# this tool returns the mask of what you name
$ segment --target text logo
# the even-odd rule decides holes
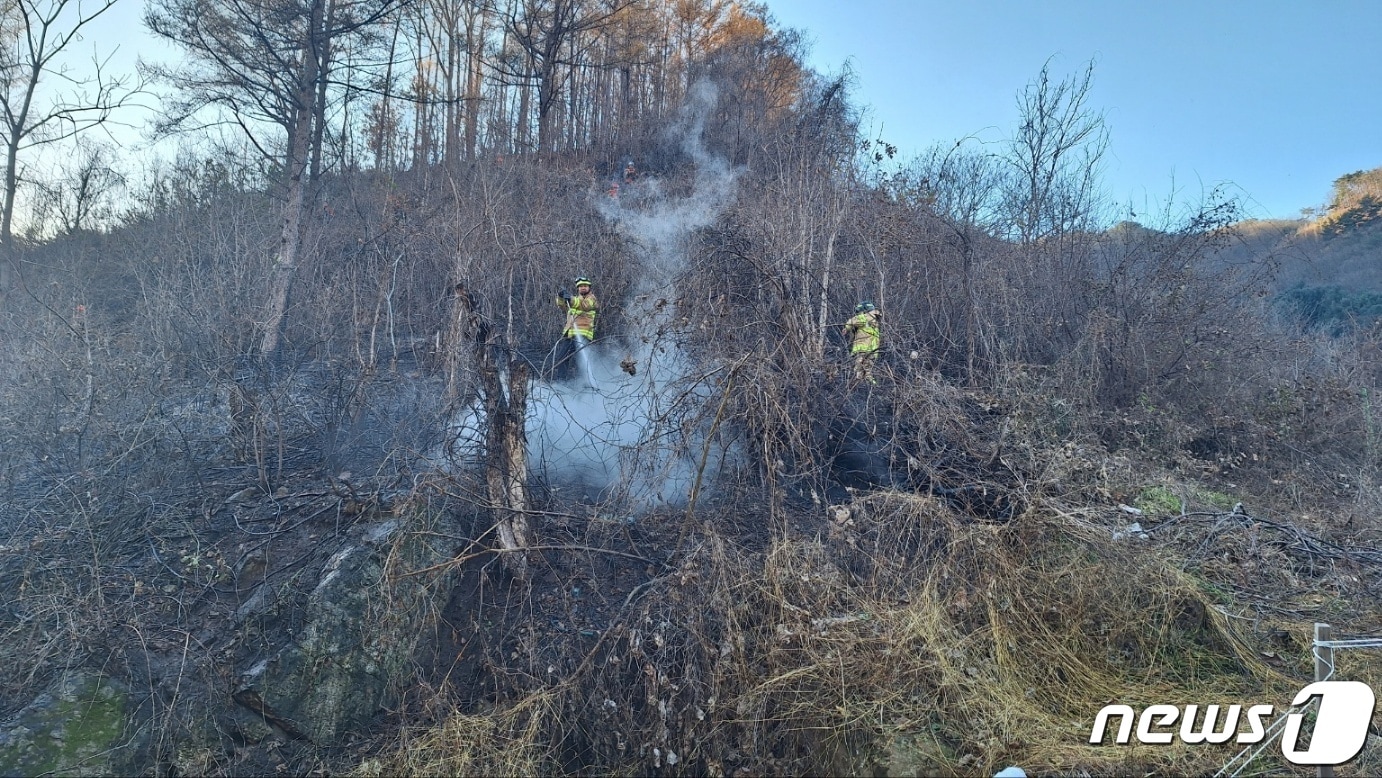
[[[1301,705],[1313,697],[1320,697],[1319,708],[1309,747],[1305,752],[1297,752],[1296,747],[1303,716],[1298,713],[1289,714],[1283,737],[1283,754],[1288,761],[1300,765],[1336,765],[1344,763],[1357,756],[1365,743],[1375,706],[1374,692],[1367,684],[1355,681],[1321,681],[1305,686],[1292,701],[1293,706]]]
[[[1242,705],[1229,705],[1226,709],[1218,705],[1198,706],[1150,705],[1139,713],[1127,705],[1106,705],[1096,716],[1089,740],[1090,744],[1101,744],[1105,738],[1112,720],[1118,718],[1113,743],[1123,745],[1130,743],[1136,726],[1136,741],[1146,744],[1170,744],[1177,738],[1187,744],[1236,742],[1245,745],[1261,742],[1268,732],[1265,724],[1275,713],[1272,705],[1252,705],[1244,714]],[[1299,706],[1319,697],[1319,707],[1309,746],[1303,751],[1297,748],[1304,717],[1303,713],[1288,713],[1282,738],[1283,757],[1296,765],[1339,765],[1354,759],[1364,746],[1375,705],[1374,693],[1367,684],[1355,681],[1320,681],[1308,685],[1299,691],[1292,701],[1292,706]],[[1246,731],[1240,731],[1240,724],[1246,724]]]

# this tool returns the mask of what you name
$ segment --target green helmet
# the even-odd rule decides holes
[[[582,276],[575,279],[574,286],[578,287],[582,285],[592,286],[592,282],[586,277]]]
[[[855,306],[855,313],[861,313],[870,312],[876,310],[876,306],[870,301],[864,301]]]

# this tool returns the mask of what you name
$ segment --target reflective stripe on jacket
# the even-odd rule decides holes
[[[870,353],[875,352],[880,348],[881,336],[877,311],[870,311],[857,314],[848,320],[844,328],[844,333],[846,337],[851,339],[851,353]]]
[[[565,337],[579,335],[592,340],[595,335],[595,323],[598,306],[598,302],[593,292],[582,295],[578,294],[572,297],[568,306],[566,299],[558,298],[557,305],[567,312],[567,317],[563,333]]]

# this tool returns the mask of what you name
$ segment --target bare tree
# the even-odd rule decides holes
[[[444,160],[453,166],[463,155],[469,159],[475,152],[479,126],[480,95],[486,32],[493,12],[491,0],[427,0],[414,6],[415,23],[426,40],[426,50],[439,69],[442,82],[439,90],[443,111]]]
[[[266,157],[278,159],[284,207],[259,350],[263,357],[278,351],[294,274],[298,265],[309,168],[321,143],[334,44],[343,37],[365,31],[402,5],[405,0],[226,0],[213,6],[196,0],[156,0],[146,13],[146,23],[154,33],[182,46],[191,57],[179,68],[150,67],[150,71],[180,91],[161,127],[166,131],[197,127],[205,109],[215,108],[221,114],[211,121],[235,124]],[[282,131],[281,139],[263,134],[266,130]]]
[[[1108,132],[1102,116],[1089,105],[1095,63],[1089,62],[1082,73],[1053,83],[1048,62],[1019,96],[1018,105],[1022,124],[1010,145],[1009,160],[1012,176],[1006,195],[1011,233],[1024,244],[1089,226],[1097,204],[1096,187],[1100,162],[1108,144]]]
[[[555,151],[556,134],[554,124],[558,114],[561,94],[571,71],[584,61],[585,53],[582,38],[585,33],[606,26],[623,9],[632,4],[630,0],[619,0],[598,4],[583,0],[523,0],[510,10],[506,21],[508,33],[524,54],[518,66],[507,68],[503,75],[519,79],[525,86],[535,82],[537,89],[538,151]],[[520,120],[526,120],[526,115],[521,115]]]
[[[58,228],[64,235],[72,235],[108,222],[113,212],[111,197],[124,186],[124,177],[114,168],[113,148],[106,144],[83,142],[78,142],[73,154],[60,164],[52,180],[42,185],[43,191],[38,209],[45,218],[56,218]]]
[[[84,75],[63,64],[63,56],[81,37],[81,33],[119,0],[88,2],[68,0],[5,0],[0,5],[0,126],[6,151],[3,202],[0,206],[0,250],[6,255],[0,263],[0,305],[11,285],[13,262],[13,228],[16,200],[22,177],[19,168],[21,154],[34,147],[70,138],[108,121],[115,110],[126,104],[135,91],[130,76],[115,77],[106,70],[107,61],[94,56],[92,68]],[[39,86],[55,78],[65,81],[69,86],[43,98]]]
[[[948,232],[958,255],[961,291],[958,300],[961,309],[961,322],[966,371],[971,381],[977,378],[980,358],[985,356],[981,296],[981,282],[983,254],[981,250],[999,208],[1003,170],[996,156],[969,148],[966,138],[949,147],[935,147],[914,162],[906,172],[891,182],[892,194],[906,205],[932,212]]]

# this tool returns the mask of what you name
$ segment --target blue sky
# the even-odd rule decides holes
[[[812,45],[811,66],[822,73],[838,73],[847,61],[856,77],[855,102],[867,107],[876,135],[900,147],[905,156],[970,135],[1000,143],[1017,123],[1016,97],[1049,58],[1054,78],[1077,74],[1092,58],[1095,62],[1092,106],[1104,113],[1111,137],[1103,177],[1110,198],[1144,212],[1159,210],[1169,199],[1195,204],[1206,190],[1223,183],[1242,200],[1249,218],[1297,218],[1302,208],[1324,205],[1335,178],[1353,171],[1382,167],[1382,0],[985,0],[847,0],[766,0],[778,24],[800,30]]]
[[[1016,96],[1049,59],[1053,77],[1073,75],[1095,60],[1092,106],[1104,113],[1111,135],[1103,177],[1109,196],[1141,213],[1158,211],[1173,195],[1177,202],[1195,203],[1207,189],[1224,183],[1243,201],[1247,217],[1296,218],[1302,208],[1324,205],[1334,179],[1352,171],[1382,167],[1382,79],[1377,52],[1382,49],[1382,0],[834,0],[765,0],[778,23],[801,31],[811,46],[810,66],[826,74],[838,73],[847,61],[855,74],[855,101],[866,108],[875,135],[899,146],[906,156],[971,135],[999,144],[1017,123]],[[118,42],[117,64],[131,63],[138,53],[161,60],[172,53],[141,30],[142,0],[122,0],[85,38],[104,52]]]

